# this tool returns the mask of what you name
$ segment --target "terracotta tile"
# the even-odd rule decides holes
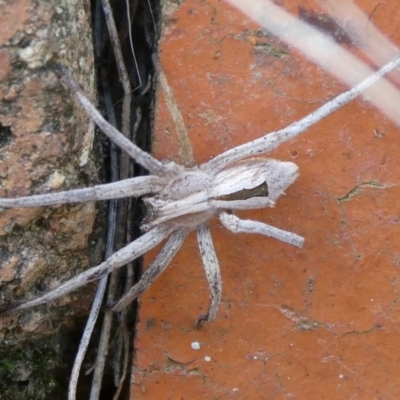
[[[141,299],[132,385],[132,399],[285,399],[394,399],[400,396],[399,364],[400,282],[399,218],[398,213],[400,157],[399,129],[368,102],[357,99],[297,138],[279,147],[267,156],[298,163],[301,175],[274,208],[238,213],[241,217],[263,221],[306,237],[305,247],[301,250],[261,236],[230,234],[215,219],[210,223],[223,278],[223,299],[217,320],[197,331],[197,317],[208,309],[209,295],[194,233],[189,237],[169,268]],[[260,37],[257,26],[225,2],[188,0],[179,4],[171,3],[166,16],[161,49],[162,65],[187,128],[196,163],[202,163],[223,151],[289,124],[310,112],[344,90],[345,86],[291,48],[274,37]],[[155,156],[183,162],[175,126],[160,90],[153,152]],[[380,3],[374,0],[358,0],[357,4],[392,42],[400,43],[398,25],[400,14],[394,2]],[[283,6],[297,16],[300,5],[316,15],[321,12],[315,1],[284,1]],[[357,53],[355,46],[344,43],[345,48]],[[148,264],[155,251],[145,259]]]

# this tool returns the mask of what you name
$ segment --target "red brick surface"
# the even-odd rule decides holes
[[[300,250],[274,240],[254,235],[235,235],[222,228],[217,220],[210,221],[223,279],[223,299],[217,320],[198,331],[196,325],[199,314],[206,312],[209,302],[208,289],[194,234],[190,236],[168,269],[141,299],[132,385],[132,399],[160,400],[235,399],[395,399],[400,397],[398,370],[400,365],[400,279],[399,214],[400,142],[399,129],[368,102],[358,99],[295,139],[281,146],[268,155],[274,158],[296,162],[300,169],[300,176],[274,208],[236,213],[242,217],[263,221],[306,237],[305,247]],[[201,163],[225,150],[287,125],[312,111],[346,88],[334,78],[277,39],[258,36],[258,26],[224,2],[187,0],[168,9],[161,49],[162,64],[186,126],[196,162]],[[160,90],[158,102],[154,156],[183,162],[174,124]],[[384,2],[358,0],[358,4],[376,26],[394,43],[400,43],[400,12],[394,1]],[[283,7],[297,15],[299,3],[309,10],[318,10],[315,2],[283,1]],[[201,345],[198,351],[191,347],[196,341]],[[347,49],[357,52],[353,45],[344,44]]]

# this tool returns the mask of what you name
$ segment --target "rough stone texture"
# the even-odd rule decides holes
[[[55,73],[55,64],[61,64],[67,67],[89,95],[94,99],[94,76],[89,1],[53,1],[5,0],[0,6],[0,197],[17,197],[81,187],[97,181],[97,167],[89,156],[92,146],[94,128],[67,89],[61,85]],[[0,210],[0,281],[1,301],[6,303],[35,296],[56,286],[91,264],[88,244],[96,215],[95,204],[83,204],[41,208]],[[55,306],[38,308],[18,315],[0,319],[0,339],[24,339],[47,334],[57,329],[70,313],[79,313],[88,307],[89,297],[81,295],[78,302],[61,308],[61,314]],[[101,241],[92,239],[91,250],[101,250]],[[77,294],[62,299],[57,305],[67,305]]]
[[[131,398],[136,400],[175,399],[378,399],[392,400],[400,397],[399,364],[400,323],[399,214],[400,147],[399,128],[364,99],[357,99],[294,140],[289,141],[268,155],[275,158],[297,162],[301,176],[273,209],[237,213],[242,217],[266,222],[302,235],[307,240],[302,250],[260,236],[228,233],[216,220],[210,223],[224,282],[222,304],[216,321],[205,325],[202,331],[196,331],[197,317],[208,309],[209,294],[194,235],[189,238],[169,268],[141,298]],[[161,48],[162,64],[186,125],[196,161],[203,162],[225,150],[287,125],[312,111],[345,89],[337,80],[292,49],[262,31],[225,2],[190,0],[169,2]],[[161,91],[158,104],[154,156],[181,161],[178,136]],[[400,44],[398,3],[356,0],[357,4],[376,27],[394,43]],[[316,1],[276,1],[296,16],[301,5],[312,15],[321,15]],[[400,78],[397,71],[390,79],[398,83]],[[367,24],[361,32],[369,34],[371,26]],[[344,44],[352,52],[357,53],[355,46]],[[345,22],[351,25],[352,19],[347,14]]]

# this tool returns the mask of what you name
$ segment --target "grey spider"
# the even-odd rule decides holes
[[[62,70],[61,79],[76,95],[78,100],[89,116],[108,137],[138,163],[148,170],[149,176],[131,178],[121,181],[83,189],[11,199],[0,199],[0,207],[35,207],[67,203],[113,199],[131,196],[142,196],[149,212],[142,226],[143,235],[114,254],[101,264],[81,273],[53,290],[37,298],[13,305],[3,310],[7,314],[23,310],[52,301],[88,283],[96,280],[146,253],[164,240],[169,238],[159,253],[143,274],[140,281],[132,287],[130,291],[115,304],[111,306],[113,311],[119,311],[142,294],[167,267],[190,231],[196,231],[200,253],[210,289],[210,306],[207,314],[200,317],[199,323],[216,319],[221,300],[222,284],[219,265],[207,221],[217,215],[223,226],[235,233],[256,233],[275,238],[301,248],[305,240],[297,235],[257,221],[243,220],[233,214],[232,210],[254,209],[274,206],[275,202],[298,177],[298,168],[294,163],[259,157],[251,158],[272,150],[284,142],[293,138],[326,116],[349,102],[399,64],[400,58],[396,58],[350,90],[341,94],[307,116],[287,127],[222,153],[204,164],[188,169],[170,161],[162,163],[137,147],[105,120],[71,77],[67,71]]]

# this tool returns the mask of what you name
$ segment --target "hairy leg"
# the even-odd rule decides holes
[[[144,272],[139,282],[134,285],[127,294],[126,294],[112,307],[112,311],[117,312],[121,311],[124,308],[131,302],[137,298],[150,287],[153,282],[164,272],[169,265],[172,259],[176,254],[182,245],[189,232],[186,230],[182,230],[172,233],[169,239],[160,252]]]
[[[71,292],[86,284],[99,279],[105,275],[146,253],[158,244],[169,235],[171,231],[167,228],[162,226],[153,229],[137,239],[114,254],[104,262],[97,266],[85,271],[51,291],[38,298],[14,305],[8,308],[3,308],[0,313],[8,314],[26,309],[55,300],[58,298]]]
[[[78,85],[73,79],[70,74],[65,68],[61,68],[62,74],[62,79],[75,95],[88,115],[101,130],[111,140],[151,173],[152,175],[163,176],[168,175],[168,170],[164,164],[151,156],[150,154],[145,152],[133,143],[109,123],[104,118],[101,114],[85,95]]]
[[[68,191],[31,196],[16,198],[0,198],[0,207],[6,208],[17,207],[37,207],[60,204],[104,200],[115,199],[134,196],[141,196],[145,194],[158,192],[163,188],[164,184],[161,178],[154,176],[142,176],[102,185],[95,186],[90,188],[76,189]]]
[[[211,301],[208,313],[199,317],[198,324],[198,328],[200,328],[203,322],[214,321],[217,315],[222,295],[222,283],[220,269],[217,256],[216,255],[209,227],[206,225],[202,225],[197,231],[197,238],[201,256],[207,279],[209,283],[210,293],[210,299]]]
[[[229,214],[223,211],[219,216],[220,219],[225,228],[226,228],[234,233],[253,233],[260,234],[277,239],[281,241],[292,245],[301,248],[304,243],[304,238],[293,233],[283,230],[277,228],[261,222],[257,221],[247,220],[243,220],[232,214]]]
[[[285,128],[268,134],[260,138],[229,150],[215,157],[207,163],[203,164],[200,168],[207,172],[218,171],[222,169],[226,166],[247,157],[260,155],[274,149],[286,141],[295,137],[333,112],[347,104],[400,64],[400,57],[396,57],[395,59],[388,63],[372,75],[367,78],[351,89],[339,95],[302,119],[297,121]]]

